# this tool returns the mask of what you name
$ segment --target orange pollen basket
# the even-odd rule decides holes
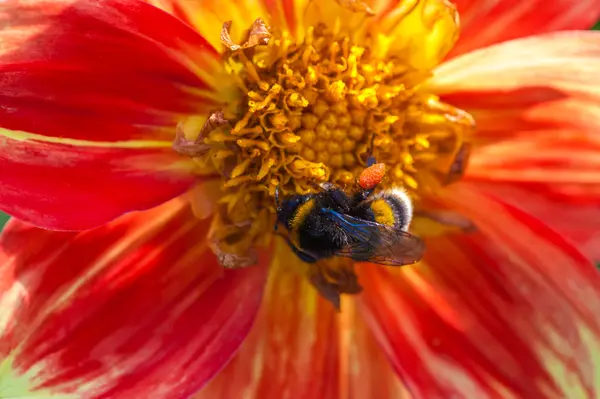
[[[385,175],[386,169],[385,164],[381,163],[377,163],[369,167],[362,171],[358,179],[360,187],[365,190],[374,189],[382,180]]]
[[[415,70],[393,59],[376,59],[367,46],[355,43],[348,37],[337,35],[323,24],[308,28],[303,42],[295,42],[289,34],[271,29],[259,19],[248,29],[246,43],[234,44],[229,35],[230,22],[224,25],[220,38],[227,49],[223,62],[239,90],[238,101],[210,117],[198,140],[204,149],[196,157],[206,172],[219,173],[223,180],[223,191],[212,229],[213,248],[226,267],[238,267],[253,263],[252,248],[269,244],[276,211],[274,198],[276,187],[282,197],[315,192],[320,183],[330,182],[345,188],[356,187],[358,177],[360,186],[403,187],[417,204],[422,192],[444,184],[457,153],[474,125],[472,118],[462,111],[441,103],[435,96],[418,91],[418,85],[430,76],[430,71]],[[371,152],[380,163],[361,176]]]

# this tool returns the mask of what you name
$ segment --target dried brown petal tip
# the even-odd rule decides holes
[[[230,33],[232,21],[226,21],[223,25],[220,36],[221,43],[228,49],[232,51],[237,51],[243,49],[248,49],[260,45],[267,45],[271,36],[268,27],[262,19],[258,18],[253,24],[248,32],[246,41],[240,45],[234,43],[231,37]]]
[[[181,154],[193,157],[198,157],[207,152],[210,148],[210,146],[204,143],[204,139],[208,136],[208,134],[219,127],[229,123],[224,117],[224,113],[221,111],[216,111],[208,117],[195,140],[190,140],[186,138],[184,130],[184,122],[180,122],[177,127],[175,137],[173,144],[173,149]]]
[[[186,139],[184,132],[182,122],[177,127],[176,131],[176,135],[172,145],[172,148],[177,152],[184,155],[192,157],[198,157],[202,155],[209,150],[209,146],[203,143],[198,143],[198,140],[190,140]]]
[[[257,263],[258,258],[254,250],[250,249],[244,254],[237,253],[233,252],[234,245],[226,242],[227,238],[220,239],[209,234],[209,246],[217,258],[220,265],[224,268],[230,269],[241,268],[251,266]]]
[[[230,50],[232,51],[236,51],[240,49],[242,47],[234,43],[232,39],[231,40],[230,32],[232,21],[227,21],[222,24],[224,25],[223,26],[220,35],[220,39],[222,44]]]
[[[255,20],[249,32],[247,42],[242,46],[245,48],[253,47],[257,45],[267,45],[271,37],[268,27],[262,19],[258,18],[259,19]]]
[[[232,269],[251,266],[257,263],[258,259],[256,252],[249,244],[244,234],[251,226],[247,223],[233,223],[223,220],[222,215],[216,214],[212,222],[211,228],[208,234],[208,245],[215,255],[220,265],[224,268]]]
[[[216,129],[229,123],[229,121],[225,119],[223,111],[216,111],[209,116],[201,129],[198,137],[196,141],[199,142],[204,140],[208,135],[210,133]]]
[[[257,263],[257,258],[255,255],[245,256],[241,256],[236,254],[221,252],[216,254],[218,262],[223,268],[232,269],[242,268],[246,267],[251,266]]]

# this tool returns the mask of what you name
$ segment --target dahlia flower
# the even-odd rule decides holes
[[[600,32],[585,31],[600,17],[600,1],[442,0],[150,0],[0,0],[0,208],[13,216],[0,237],[0,397],[131,398],[387,398],[594,398],[600,396],[600,277],[589,259],[598,259],[599,198]],[[276,188],[284,196],[310,192],[326,181],[351,189],[370,152],[388,168],[378,188],[400,187],[411,197],[415,211],[410,231],[424,240],[428,249],[422,262],[399,268],[334,260],[305,265],[273,231]]]

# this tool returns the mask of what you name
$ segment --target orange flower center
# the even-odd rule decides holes
[[[269,29],[260,19],[249,29],[246,43],[237,45],[229,37],[229,24],[225,24],[221,37],[228,50],[223,61],[240,91],[238,99],[212,118],[211,131],[204,132],[203,142],[207,150],[201,158],[202,164],[221,174],[223,181],[223,195],[220,200],[221,207],[215,220],[213,230],[216,251],[222,255],[226,266],[237,266],[246,262],[251,263],[251,248],[269,242],[275,215],[274,193],[277,187],[282,196],[313,192],[318,189],[318,183],[331,182],[350,189],[364,168],[367,155],[371,153],[387,166],[387,174],[379,187],[403,187],[417,203],[422,193],[447,182],[453,163],[474,123],[468,114],[439,102],[436,97],[418,90],[420,83],[430,76],[429,71],[415,70],[393,59],[378,60],[368,48],[352,41],[350,37],[337,35],[325,25],[310,26],[302,42],[296,42],[286,33]]]

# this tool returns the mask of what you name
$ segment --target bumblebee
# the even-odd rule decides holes
[[[359,178],[359,189],[353,194],[349,194],[335,185],[328,183],[321,186],[322,191],[315,194],[295,195],[281,202],[276,190],[277,216],[275,230],[279,224],[284,226],[288,234],[283,236],[295,254],[304,262],[311,263],[333,257],[346,257],[358,262],[371,262],[385,265],[398,266],[416,263],[422,258],[425,250],[423,241],[407,231],[411,221],[413,212],[412,204],[406,193],[399,189],[392,189],[374,194],[374,190],[383,176],[385,165],[370,160],[368,166]]]

